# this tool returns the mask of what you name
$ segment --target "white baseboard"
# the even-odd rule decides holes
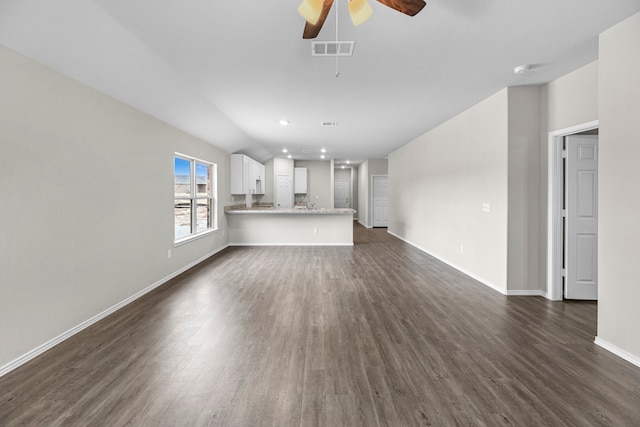
[[[547,298],[547,292],[542,290],[507,290],[507,291],[506,295],[511,296],[538,296]]]
[[[370,226],[369,226],[365,224],[359,220],[358,219],[358,223],[364,227],[370,229],[374,227]]]
[[[609,342],[598,337],[596,337],[594,342],[597,345],[605,349],[627,361],[635,365],[636,366],[640,367],[640,357],[636,356],[610,343]]]
[[[236,243],[230,242],[229,246],[233,247],[252,246],[259,246],[263,247],[268,246],[353,246],[353,243],[245,243]]]
[[[160,286],[168,281],[228,247],[228,244],[216,250],[207,254],[182,268],[152,284],[131,296],[87,320],[39,346],[5,365],[0,367],[0,377],[26,363],[69,338],[108,316]]]
[[[388,230],[387,232],[397,238],[414,247],[446,264],[455,269],[474,279],[496,291],[504,295],[508,295],[507,291],[493,284],[487,280],[480,277],[474,274],[469,272],[462,268],[437,255],[402,237],[393,232]]]

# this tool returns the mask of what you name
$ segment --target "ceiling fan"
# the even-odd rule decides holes
[[[298,9],[299,13],[305,18],[306,22],[303,34],[303,39],[309,39],[317,37],[328,15],[334,0],[303,0]],[[414,16],[422,10],[426,4],[424,0],[377,0],[377,1],[402,13],[410,16]],[[366,21],[371,15],[373,11],[367,0],[348,0],[350,16],[354,25],[358,25]]]

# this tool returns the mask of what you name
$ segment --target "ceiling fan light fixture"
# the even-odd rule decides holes
[[[298,12],[304,17],[306,21],[313,25],[317,24],[321,14],[323,7],[323,0],[303,0],[298,8]]]
[[[354,25],[359,25],[363,23],[370,18],[373,12],[371,7],[367,0],[349,0],[349,3],[348,3],[351,19]]]

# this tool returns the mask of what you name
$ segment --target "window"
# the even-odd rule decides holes
[[[174,237],[176,243],[180,243],[213,230],[217,227],[216,214],[216,165],[211,163],[176,153],[174,160]]]

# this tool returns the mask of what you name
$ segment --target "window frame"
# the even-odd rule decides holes
[[[217,185],[218,181],[217,170],[217,164],[212,162],[177,152],[173,154],[172,170],[173,168],[173,195],[174,213],[173,217],[174,227],[174,233],[173,238],[175,247],[203,237],[215,232],[218,230],[217,195]],[[190,234],[182,237],[176,238],[175,227],[175,200],[188,200],[191,207],[190,212]],[[175,166],[176,158],[189,162],[190,172],[189,186],[190,190],[188,196],[177,196],[175,189],[175,181],[176,173]],[[208,195],[204,196],[198,194],[197,185],[196,165],[205,165],[209,171],[210,182]],[[210,226],[204,230],[197,232],[198,215],[197,208],[198,200],[207,199],[209,207],[209,215],[208,219]]]

